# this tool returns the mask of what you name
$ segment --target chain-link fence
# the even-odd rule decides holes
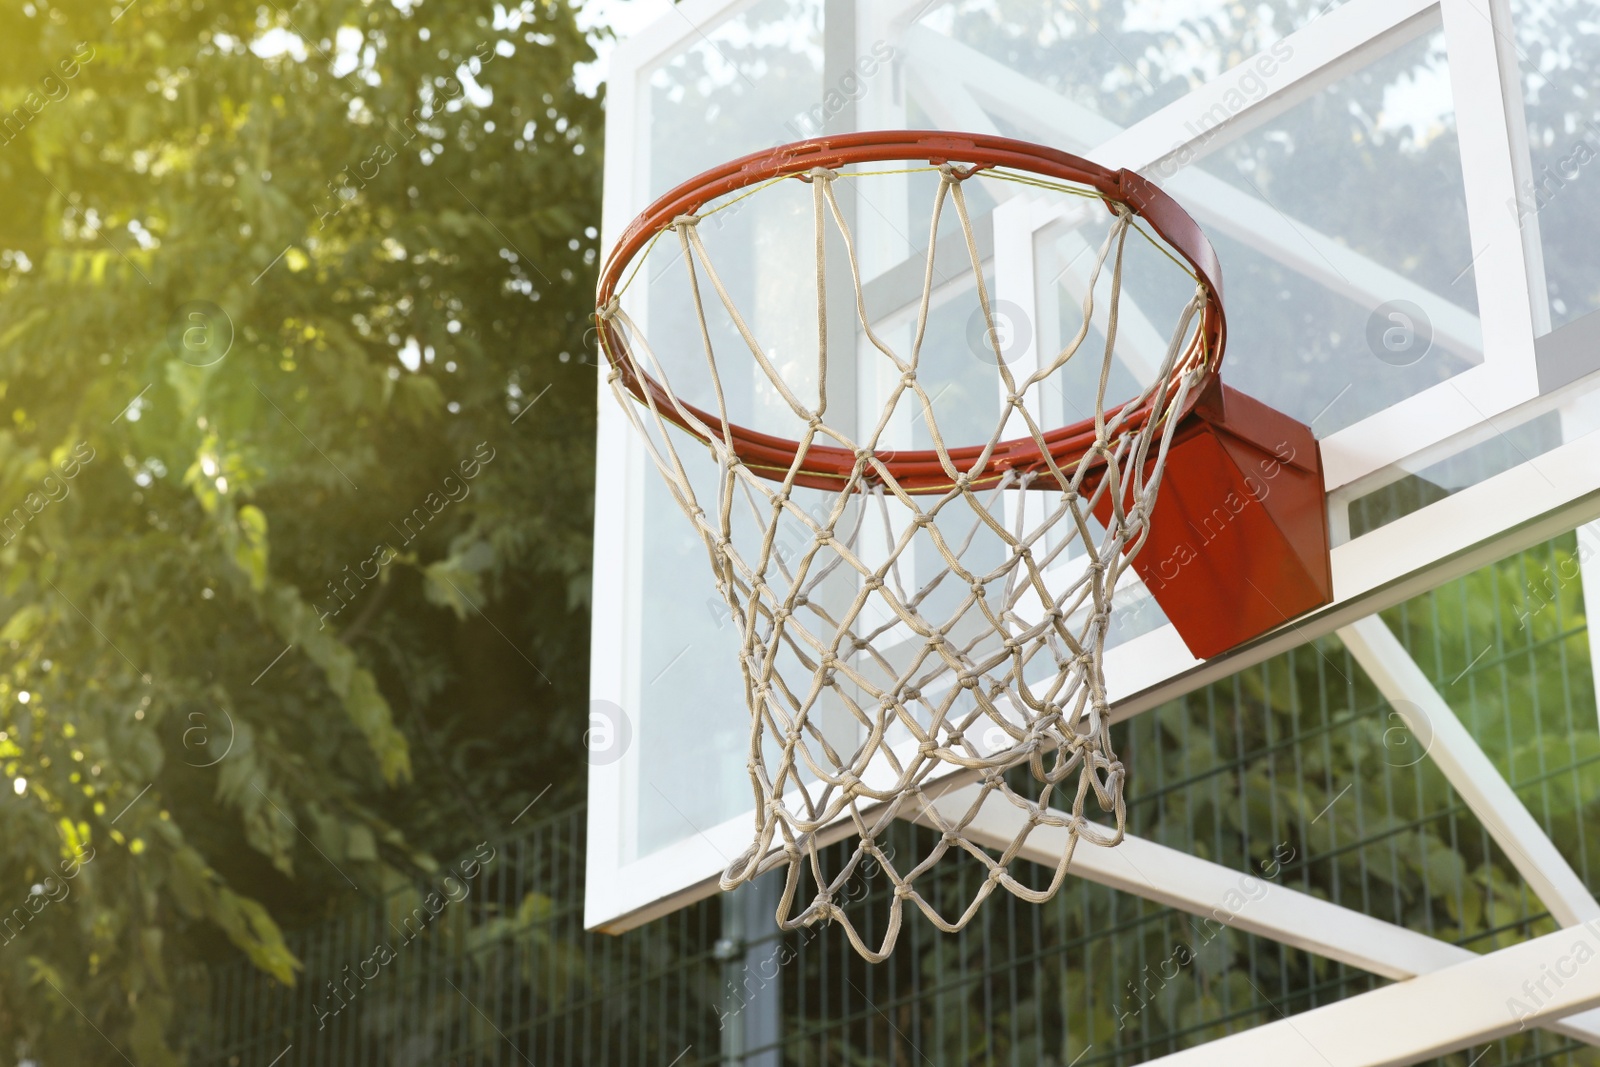
[[[289,939],[306,972],[291,991],[242,962],[212,973],[214,1023],[204,1067],[439,1067],[483,1064],[796,1067],[1099,1066],[1131,1064],[1379,987],[1383,979],[1240,930],[1234,922],[1272,882],[1483,953],[1557,928],[1464,802],[1427,757],[1427,730],[1408,731],[1336,638],[1324,638],[1122,724],[1117,746],[1129,768],[1129,831],[1241,872],[1238,890],[1198,917],[1073,878],[1055,901],[1037,908],[997,894],[965,932],[946,936],[912,915],[889,962],[865,964],[834,928],[779,936],[772,926],[773,885],[761,884],[689,907],[617,938],[582,931],[583,810],[552,816],[513,837],[484,843],[438,876]],[[1574,541],[1569,535],[1421,596],[1383,616],[1581,877],[1593,887],[1591,831],[1600,792],[1600,735]],[[1532,1031],[1439,1060],[1454,1067],[1600,1064],[1600,1052],[1545,1032]],[[886,911],[886,879],[866,870],[848,890],[852,917],[870,939]],[[934,898],[966,898],[983,872],[977,863],[945,865],[930,881]],[[930,831],[903,824],[889,843],[899,858],[931,848]]]

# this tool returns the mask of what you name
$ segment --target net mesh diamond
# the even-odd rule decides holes
[[[1144,539],[1172,433],[1202,370],[1192,329],[1206,296],[1199,286],[1181,312],[1163,360],[1139,397],[1115,407],[1105,402],[1117,339],[1125,246],[1136,216],[1116,202],[1083,299],[1083,324],[1066,345],[1019,379],[1006,364],[963,186],[974,171],[947,163],[939,167],[920,303],[909,346],[898,352],[869,323],[854,235],[834,191],[843,173],[819,168],[809,172],[816,254],[818,322],[814,377],[804,389],[786,376],[740,314],[700,235],[701,215],[681,215],[661,237],[676,237],[695,306],[712,404],[698,408],[680,399],[665,366],[617,299],[600,309],[614,390],[662,477],[705,545],[714,579],[740,635],[739,660],[750,721],[747,768],[756,808],[754,840],[725,870],[721,887],[729,890],[777,868],[788,871],[777,919],[784,930],[832,920],[867,960],[883,960],[893,949],[908,901],[943,931],[959,931],[998,887],[1037,903],[1058,891],[1080,838],[1105,847],[1119,842],[1125,826],[1124,770],[1111,746],[1104,665],[1115,588]],[[942,433],[918,371],[934,290],[941,217],[952,208],[958,220],[1004,399],[980,454],[957,461]],[[899,374],[877,417],[828,418],[827,242],[830,228],[845,249],[864,349]],[[721,368],[746,360],[803,426],[787,468],[755,467],[735,452]],[[1064,466],[1053,460],[1036,412],[1039,386],[1081,352],[1100,361],[1092,439],[1082,459]],[[925,423],[942,477],[907,490],[881,443],[896,411],[906,406]],[[917,878],[958,849],[988,871],[969,898],[943,910],[917,892]],[[886,919],[870,941],[845,910],[847,884],[866,867],[879,868],[895,886]],[[1046,886],[1030,889],[1010,869],[1032,832],[1043,825],[1065,829],[1068,842]],[[910,861],[887,854],[879,843],[895,818],[915,818],[940,834],[929,853]],[[855,464],[833,489],[808,488],[808,453],[820,444],[849,450]],[[982,810],[989,803],[1012,804],[1026,816],[1010,841],[976,833]],[[1002,440],[1031,438],[1042,460],[1020,470],[991,462]],[[1099,278],[1110,271],[1104,351],[1087,346]],[[697,490],[684,459],[685,449],[705,449],[716,468],[713,490]],[[824,871],[819,847],[843,833],[855,839],[848,862]],[[731,322],[743,346],[713,343],[705,302]],[[930,804],[956,782],[977,785],[959,813]]]

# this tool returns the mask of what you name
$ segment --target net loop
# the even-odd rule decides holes
[[[1047,900],[1061,886],[1079,839],[1107,847],[1121,841],[1126,827],[1125,769],[1112,750],[1104,665],[1117,581],[1142,543],[1175,429],[1209,368],[1193,335],[1209,295],[1201,283],[1182,308],[1171,341],[1137,397],[1120,407],[1108,401],[1128,236],[1138,215],[1126,205],[1094,192],[1110,209],[1108,231],[1090,263],[1081,326],[1057,353],[1042,353],[1029,373],[1012,372],[996,342],[995,313],[962,183],[985,168],[941,162],[932,208],[922,292],[908,346],[891,347],[869,321],[854,236],[833,190],[842,173],[821,166],[793,174],[810,186],[818,311],[814,377],[803,387],[758,339],[715,267],[698,229],[703,213],[672,217],[715,404],[705,411],[683,400],[642,332],[615,297],[599,309],[617,373],[608,379],[672,494],[699,534],[740,641],[739,659],[750,716],[748,773],[757,808],[753,843],[724,869],[721,886],[729,890],[776,869],[787,871],[777,918],[782,930],[835,921],[862,957],[879,962],[893,950],[907,901],[940,930],[959,931],[999,886],[1029,902]],[[936,402],[922,380],[942,214],[955,215],[998,379],[996,424],[980,442],[947,442]],[[825,238],[830,227],[842,244],[854,293],[855,326],[888,383],[883,410],[831,418],[828,406],[828,314]],[[1043,384],[1078,355],[1099,362],[1090,435],[1077,461],[1059,460],[1037,417]],[[740,455],[728,415],[721,374],[733,360],[801,430],[792,450]],[[876,944],[869,944],[840,900],[867,858],[894,887]],[[983,867],[985,876],[953,914],[916,889],[917,880],[951,852]],[[1010,870],[1032,833],[1043,826],[1065,831],[1066,844],[1042,888],[1024,884]],[[896,410],[913,412],[933,443],[914,483],[884,443]],[[935,830],[931,852],[916,861],[901,861],[881,844],[890,825],[906,817]],[[1016,838],[1000,845],[974,828],[985,803],[1011,804],[1025,816]],[[846,824],[855,844],[839,870],[824,871],[820,841],[837,824]],[[680,448],[705,448],[717,472],[710,491],[689,478]],[[807,460],[823,444],[854,462],[820,486]],[[1103,349],[1088,344],[1099,279],[1110,274]],[[717,350],[707,313],[725,318],[738,340]],[[958,805],[946,796],[953,770],[977,787]],[[1020,470],[1001,449],[1031,444],[1030,466]],[[809,513],[794,494],[804,485],[821,499]],[[736,516],[759,533],[734,537]]]

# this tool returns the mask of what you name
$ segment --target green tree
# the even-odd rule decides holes
[[[0,545],[0,743],[6,832],[0,846],[0,1036],[46,1064],[110,1062],[107,1040],[142,1066],[179,1063],[207,1008],[203,964],[239,949],[286,984],[300,971],[279,930],[429,868],[431,852],[460,852],[554,785],[550,804],[573,798],[586,658],[593,374],[584,339],[596,256],[600,102],[574,88],[573,67],[594,56],[571,3],[525,1],[521,6],[144,0],[118,5],[34,1],[0,13],[0,20]]]

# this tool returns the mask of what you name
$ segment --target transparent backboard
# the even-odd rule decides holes
[[[1124,581],[1106,669],[1117,716],[1133,714],[1600,513],[1600,401],[1593,378],[1600,365],[1600,191],[1600,134],[1583,102],[1600,66],[1592,36],[1578,43],[1579,0],[1511,4],[1510,12],[1464,3],[1203,0],[1106,6],[1094,18],[1078,4],[689,0],[615,51],[608,85],[605,246],[657,195],[717,163],[793,140],[860,129],[946,129],[1020,137],[1142,173],[1168,190],[1206,230],[1221,260],[1230,331],[1223,380],[1313,428],[1327,481],[1335,604],[1221,657],[1197,663],[1134,576]],[[735,630],[714,584],[705,550],[602,383],[598,447],[587,925],[622,930],[713,890],[720,871],[748,846],[754,798],[747,775],[749,732]],[[998,407],[994,358],[1026,367],[1083,327],[1101,337],[1105,301],[1084,321],[1105,215],[1063,209],[998,182],[973,182],[967,195],[983,282],[994,301],[998,339],[967,311],[975,271],[952,215],[943,216],[923,360],[944,428],[979,434]],[[879,415],[885,385],[857,327],[841,315],[820,326],[814,250],[794,239],[813,204],[800,194],[734,206],[706,233],[728,291],[773,359],[806,362],[827,330],[829,404],[859,425]],[[910,338],[923,288],[936,175],[917,173],[850,182],[841,206],[854,232],[867,316],[890,342]],[[1134,242],[1125,267],[1126,300],[1109,391],[1131,394],[1149,377],[1193,283],[1152,247]],[[670,377],[692,400],[700,336],[681,248],[669,240],[651,250],[623,299]],[[751,426],[792,435],[783,403],[754,376],[731,384],[728,401]],[[1091,413],[1096,381],[1077,367],[1041,389],[1041,408],[1063,425]],[[911,415],[885,430],[887,448],[927,448],[926,429]],[[741,343],[731,317],[712,314],[705,325],[719,347]],[[826,250],[832,286],[849,273],[845,249],[835,235]]]

